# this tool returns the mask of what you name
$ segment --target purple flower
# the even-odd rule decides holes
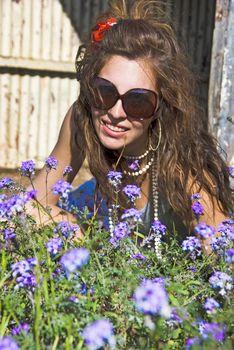
[[[63,244],[61,239],[59,238],[52,238],[51,240],[50,238],[46,244],[47,251],[53,256],[55,256],[62,248]]]
[[[188,236],[182,243],[182,250],[185,251],[193,252],[195,250],[200,250],[201,246],[201,242],[200,241],[197,237],[193,236]]]
[[[220,308],[220,305],[215,299],[211,298],[207,298],[204,304],[204,308],[208,314],[215,314],[218,308]]]
[[[232,177],[234,177],[234,166],[229,166],[228,169],[229,175]]]
[[[14,239],[16,236],[16,235],[12,230],[6,229],[4,231],[3,229],[4,237],[4,238],[6,241]]]
[[[37,265],[37,260],[34,258],[30,258],[25,260],[20,260],[20,261],[15,263],[11,265],[11,269],[13,270],[12,275],[14,277],[18,275],[21,275],[30,271]]]
[[[194,260],[199,256],[201,255],[201,243],[199,239],[197,237],[193,236],[188,236],[190,237],[186,237],[186,238],[182,243],[182,250],[185,251],[189,252],[191,253],[190,257],[191,255],[192,260]]]
[[[133,254],[129,257],[132,259],[140,260],[145,261],[147,258],[143,255],[140,253],[135,253],[137,254]]]
[[[58,161],[55,157],[51,156],[50,156],[46,159],[45,164],[48,172],[49,171],[52,169],[56,170],[58,165]]]
[[[12,335],[15,336],[19,335],[21,332],[25,332],[23,333],[28,334],[30,330],[30,328],[29,324],[25,323],[22,323],[18,326],[16,326],[12,328]]]
[[[86,295],[88,292],[87,284],[86,283],[82,283],[80,290],[80,293],[84,295]],[[93,295],[95,290],[94,289],[92,286],[89,290],[90,295]]]
[[[193,345],[201,343],[200,342],[200,341],[199,337],[195,337],[193,338],[189,338],[186,340],[186,344],[185,347],[186,345],[185,349],[187,350],[190,350]]]
[[[131,170],[135,171],[139,169],[140,167],[139,160],[137,160],[139,159],[135,160],[129,163],[128,166]]]
[[[10,197],[5,199],[4,201],[0,202],[0,216],[4,219],[11,219],[13,215],[23,212],[24,208],[25,202],[24,198],[15,194]]]
[[[16,287],[16,289],[23,287],[21,288],[30,288],[30,287],[34,288],[36,285],[36,278],[34,274],[30,272],[31,273],[25,273],[20,276],[19,275],[16,279],[17,286]]]
[[[123,175],[121,172],[115,171],[109,171],[107,175],[108,180],[111,185],[117,190],[120,185],[122,181]]]
[[[16,284],[17,282],[16,288],[25,287],[27,288],[36,286],[36,278],[34,274],[32,272],[38,261],[34,258],[28,258],[30,259],[22,260],[20,261],[11,265],[11,269],[13,270],[12,275],[14,277],[16,277]]]
[[[123,190],[123,192],[131,202],[133,202],[138,198],[141,196],[141,190],[138,186],[134,185],[127,185],[123,188],[122,192]]]
[[[145,314],[150,314],[155,315],[157,314],[166,317],[170,317],[170,308],[168,302],[168,297],[164,287],[160,283],[155,283],[151,280],[145,280],[136,290],[134,294],[134,298],[137,310]]]
[[[21,173],[21,175],[29,177],[33,176],[35,173],[35,162],[32,160],[27,160],[29,161],[25,161],[21,163],[21,165],[19,169]]]
[[[141,277],[141,285],[143,285],[149,281],[149,280],[153,282],[155,284],[159,284],[164,287],[165,285],[169,285],[169,283],[165,281],[165,278],[163,277],[156,277],[152,279],[148,279],[144,277]]]
[[[192,204],[192,209],[195,215],[199,216],[204,214],[204,209],[202,205],[197,201]]]
[[[59,195],[61,200],[67,200],[69,192],[73,189],[72,188],[71,184],[63,180],[58,180],[52,188],[53,192],[55,195]]]
[[[191,266],[187,268],[187,270],[193,272],[197,272],[197,268],[195,266]]]
[[[95,321],[85,327],[82,333],[82,336],[84,339],[85,344],[89,350],[96,350],[101,349],[108,345],[111,349],[115,348],[115,339],[114,335],[113,326],[111,322],[109,320],[105,319],[101,319],[96,321]]]
[[[232,220],[225,220],[218,226],[218,230],[217,231],[221,233],[222,236],[226,237],[230,240],[233,241],[234,239],[234,221]]]
[[[63,176],[66,176],[67,175],[73,171],[73,168],[69,165],[65,167],[63,172]]]
[[[216,288],[220,289],[219,294],[222,294],[220,295],[225,296],[229,290],[230,291],[232,289],[232,285],[233,281],[232,277],[230,276],[226,273],[219,271],[215,271],[209,279],[209,283],[213,286],[212,287],[216,289]]]
[[[68,275],[75,272],[77,270],[89,262],[90,253],[87,249],[83,248],[74,248],[67,252],[62,256],[60,260],[60,264],[63,266],[66,271]]]
[[[179,316],[175,307],[173,307],[171,311],[170,318],[170,319],[166,321],[167,325],[171,328],[175,328],[174,327],[179,325],[183,323],[183,319]]]
[[[223,255],[224,251],[224,250],[228,245],[230,242],[226,235],[225,237],[223,235],[219,237],[216,236],[212,237],[210,244],[213,250],[217,252],[221,255]]]
[[[126,219],[128,220],[129,218],[131,222],[132,220],[132,219],[137,222],[138,221],[141,219],[142,213],[141,211],[134,208],[129,208],[131,209],[126,209],[122,215],[121,218],[122,220]]]
[[[191,196],[191,200],[197,200],[201,198],[201,195],[198,193],[196,193]]]
[[[0,350],[19,350],[19,348],[16,342],[10,337],[2,337],[4,338],[0,338]]]
[[[221,325],[217,323],[210,323],[203,321],[202,320],[199,324],[199,330],[201,334],[203,339],[206,339],[211,338],[218,342],[220,342],[224,341],[225,337],[225,325]]]
[[[114,237],[118,240],[122,239],[130,233],[128,225],[126,222],[119,222],[114,228],[113,233]]]
[[[14,184],[16,183],[10,178],[4,177],[1,179],[0,180],[0,189],[2,188],[6,189],[4,188],[8,188],[10,187]]]
[[[110,243],[114,245],[118,243],[118,241],[126,237],[130,232],[129,227],[127,222],[120,222],[114,227],[113,232],[113,236],[110,240]]]
[[[77,230],[79,229],[79,225],[73,224],[68,223],[70,222],[64,221],[60,221],[57,226],[54,230],[55,233],[61,234],[67,238],[70,236],[74,235]]]
[[[63,275],[65,276],[64,271],[59,267],[55,269],[52,273],[52,278],[55,278],[60,276]]]
[[[167,285],[168,287],[169,283],[164,277],[156,277],[152,279],[153,283],[155,283],[159,284],[163,286]]]
[[[130,208],[125,210],[121,217],[121,220],[126,220],[128,222],[130,230],[135,228],[137,224],[138,223],[143,221],[141,219],[142,213],[141,211],[134,208]]]
[[[75,296],[72,295],[68,297],[68,301],[69,300],[75,303],[79,303],[79,299]]]
[[[7,198],[7,195],[5,194],[0,194],[0,203],[4,202]]]
[[[24,199],[25,203],[31,200],[32,199],[36,198],[37,190],[29,190],[31,191],[26,191],[24,194]]]
[[[225,254],[225,259],[226,263],[234,263],[234,248],[231,248],[227,250]]]
[[[25,203],[31,199],[30,192],[26,192],[25,194],[21,195],[17,195],[15,194],[10,197],[3,197],[1,201],[0,202],[0,216],[4,219],[11,219],[13,215],[19,214],[23,212],[24,210]]]
[[[201,223],[197,225],[194,229],[195,233],[199,235],[201,239],[206,239],[213,236],[215,232],[215,228],[212,228],[214,227],[208,225],[205,223]]]
[[[154,220],[151,227],[154,232],[155,233],[160,236],[165,235],[166,231],[167,231],[167,227],[158,220]]]

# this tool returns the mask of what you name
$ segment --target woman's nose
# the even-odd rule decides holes
[[[113,117],[117,119],[120,118],[126,118],[127,116],[127,115],[124,110],[123,107],[121,99],[118,99],[114,106],[107,111],[113,116]]]

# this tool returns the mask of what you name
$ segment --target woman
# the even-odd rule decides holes
[[[80,50],[77,59],[77,72],[80,83],[80,95],[68,112],[64,120],[57,143],[52,154],[59,162],[58,168],[48,175],[48,189],[52,187],[56,181],[62,178],[64,167],[71,164],[73,171],[66,177],[69,182],[73,181],[86,156],[95,181],[89,182],[93,194],[97,193],[96,188],[110,210],[115,201],[116,191],[107,180],[108,171],[115,170],[123,173],[122,185],[135,184],[141,188],[141,197],[136,199],[134,206],[142,210],[143,220],[142,229],[146,235],[153,219],[159,219],[171,229],[174,225],[178,231],[186,234],[193,227],[194,219],[191,209],[191,195],[199,192],[204,210],[201,220],[214,226],[226,218],[232,202],[232,197],[226,165],[217,152],[216,143],[212,136],[207,132],[201,112],[194,98],[194,78],[189,70],[186,58],[178,44],[172,28],[157,5],[157,1],[135,1],[133,6],[129,9],[125,1],[111,1],[108,12],[101,16],[91,34],[91,39],[86,43],[85,51]],[[38,199],[52,207],[51,215],[61,221],[60,209],[56,207],[57,199],[51,191],[46,196],[45,181],[47,172],[44,167],[33,183],[38,192]],[[70,202],[79,208],[79,197],[82,191],[78,190],[71,195]],[[129,207],[124,194],[119,191],[119,203],[122,208]]]

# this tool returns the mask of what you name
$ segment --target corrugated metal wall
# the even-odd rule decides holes
[[[0,167],[15,168],[24,160],[31,158],[37,161],[38,167],[51,150],[56,140],[61,122],[67,109],[77,96],[78,92],[78,85],[74,77],[74,61],[79,41],[77,32],[82,37],[89,29],[98,13],[107,7],[107,0],[12,0],[0,0],[0,7],[0,157]],[[206,108],[209,77],[210,57],[215,5],[215,0],[165,0],[164,5],[174,22],[179,38],[185,42],[192,60],[201,79],[201,100]]]
[[[201,103],[206,111],[208,107],[208,94],[209,80],[211,56],[212,44],[212,40],[214,24],[216,0],[173,0],[171,3],[171,13],[172,17],[175,21],[176,30],[178,35],[182,39],[189,54],[199,81]]]
[[[75,10],[76,1],[72,1],[44,0],[40,1],[34,0],[21,1],[3,0],[0,3],[0,95],[0,167],[13,168],[18,167],[21,161],[34,158],[39,166],[51,150],[55,143],[58,135],[58,131],[66,111],[71,103],[78,97],[78,85],[74,77],[74,60],[79,42],[78,35],[71,21],[71,12]]]
[[[209,115],[211,130],[218,139],[221,145],[222,149],[226,152],[228,164],[234,166],[234,0],[217,0],[216,17],[214,35],[214,43],[212,51],[212,73],[210,78],[209,97]],[[234,189],[234,178],[232,182]],[[227,119],[229,117],[232,122]]]

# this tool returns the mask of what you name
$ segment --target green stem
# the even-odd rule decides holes
[[[103,287],[106,288],[106,285],[103,271],[102,267],[98,258],[96,252],[94,252],[95,259],[97,262],[97,264],[101,273],[102,279]]]
[[[46,187],[46,208],[48,205],[48,175],[49,173],[47,169],[46,173],[46,177],[45,181]]]
[[[38,216],[39,216],[40,226],[42,223],[41,216],[39,208],[39,203],[37,199],[35,197],[35,200],[37,204]],[[33,184],[31,176],[29,177],[31,185],[34,191],[36,191],[35,188],[34,184]]]
[[[185,302],[183,305],[183,306],[187,306],[192,300],[197,298],[197,296],[207,290],[207,288],[205,288],[201,290],[195,294],[186,301]]]
[[[52,346],[52,350],[56,350],[59,340],[59,338],[58,334],[55,338],[54,342]]]

